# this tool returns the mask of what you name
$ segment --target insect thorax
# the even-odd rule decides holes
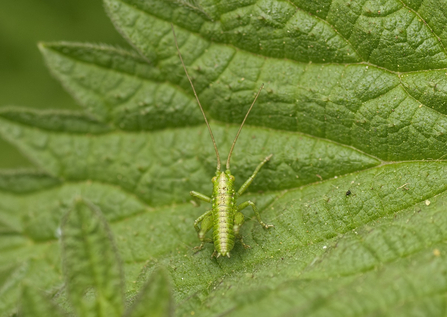
[[[212,179],[213,187],[213,208],[221,206],[233,207],[234,205],[235,192],[234,187],[234,181],[235,179],[233,175],[232,176],[229,170],[225,172],[217,172],[215,177]]]

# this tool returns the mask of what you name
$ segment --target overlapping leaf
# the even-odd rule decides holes
[[[7,173],[0,175],[0,296],[1,312],[13,311],[20,281],[25,276],[41,287],[56,293],[62,286],[57,238],[61,217],[76,195],[82,195],[101,208],[110,225],[125,267],[127,298],[133,298],[146,281],[155,263],[167,267],[174,281],[178,315],[299,315],[310,316],[421,315],[442,316],[447,288],[446,269],[446,184],[447,72],[447,46],[445,1],[416,2],[402,1],[219,1],[105,0],[105,6],[114,23],[139,53],[106,46],[66,43],[40,44],[40,48],[51,71],[85,108],[87,114],[27,111],[11,108],[0,113],[0,134],[26,153],[46,173]],[[236,130],[261,83],[266,84],[236,147],[232,168],[239,186],[262,158],[273,152],[273,158],[257,176],[248,197],[258,203],[265,220],[276,225],[268,232],[250,220],[243,227],[244,240],[253,247],[247,251],[237,244],[230,259],[209,260],[212,247],[193,255],[192,247],[198,242],[191,224],[201,211],[187,203],[190,189],[210,194],[210,180],[215,168],[214,152],[195,101],[176,54],[170,23],[175,27],[183,55],[212,126],[223,158],[227,152]]]

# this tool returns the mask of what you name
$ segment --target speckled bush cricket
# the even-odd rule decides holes
[[[194,200],[200,203],[201,200],[212,204],[212,209],[206,212],[194,221],[194,225],[201,243],[196,249],[202,250],[204,243],[210,242],[214,244],[214,250],[212,257],[226,256],[230,257],[230,251],[234,248],[235,239],[238,238],[246,249],[250,247],[244,243],[239,230],[244,222],[244,215],[240,212],[247,207],[251,206],[258,221],[266,230],[274,225],[268,225],[263,222],[257,209],[255,204],[251,201],[247,201],[239,205],[236,204],[237,198],[245,192],[263,165],[271,159],[272,153],[268,156],[258,165],[253,173],[245,182],[237,192],[234,190],[234,183],[235,179],[230,170],[230,159],[235,145],[242,128],[264,85],[262,84],[245,116],[233,142],[227,159],[225,172],[221,171],[221,165],[220,158],[216,143],[211,129],[194,87],[191,79],[188,73],[178,46],[177,40],[173,25],[171,25],[178,54],[187,77],[191,85],[196,99],[202,113],[214,146],[217,159],[217,167],[215,177],[212,178],[213,188],[212,197],[193,191],[189,192]],[[213,229],[213,239],[206,238],[205,235],[211,229]]]

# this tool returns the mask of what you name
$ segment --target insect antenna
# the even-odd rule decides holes
[[[220,171],[221,165],[220,158],[217,146],[211,129],[206,116],[200,102],[197,94],[194,87],[191,79],[188,73],[185,65],[177,42],[177,38],[175,32],[173,24],[171,24],[171,27],[173,32],[176,48],[183,67],[187,77],[190,83],[194,93],[196,99],[202,113],[210,135],[215,149],[217,160],[217,170]]]
[[[246,114],[234,140],[230,150],[226,164],[226,169],[229,170],[230,168],[230,159],[235,145],[244,124],[249,114],[262,90],[264,86],[264,84],[262,84],[259,90],[256,95],[254,100]]]

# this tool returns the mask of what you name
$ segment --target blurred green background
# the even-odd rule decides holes
[[[54,78],[52,78],[45,66],[37,47],[38,41],[67,41],[105,43],[127,47],[126,43],[114,28],[103,8],[101,0],[2,0],[0,4],[0,107],[9,106],[21,106],[42,109],[68,109],[75,110],[80,108],[70,96]],[[31,167],[33,165],[13,147],[0,138],[0,169],[5,168]]]

